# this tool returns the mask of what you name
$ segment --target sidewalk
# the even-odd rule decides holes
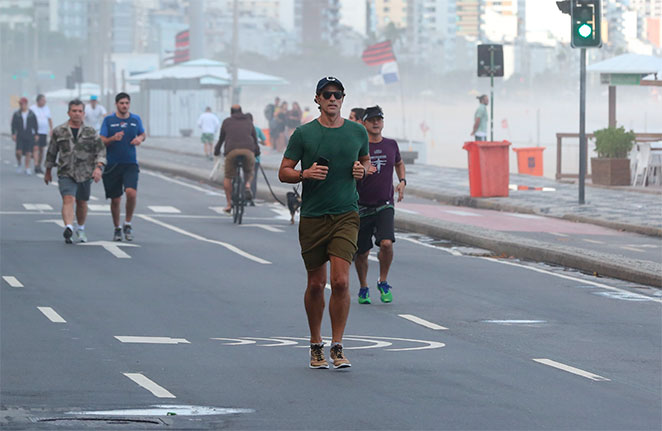
[[[654,286],[662,287],[662,257],[658,243],[662,243],[662,193],[655,191],[640,192],[622,188],[617,189],[586,187],[586,206],[577,205],[577,186],[557,182],[551,179],[511,174],[510,185],[545,188],[545,191],[527,190],[512,190],[508,198],[469,198],[468,170],[424,165],[407,165],[408,193],[419,198],[421,211],[414,211],[404,204],[396,217],[396,225],[400,228],[488,249],[497,253],[571,267],[589,272]],[[515,228],[489,224],[489,220],[496,220],[499,213],[487,213],[483,220],[485,227],[475,223],[476,217],[448,218],[448,213],[464,211],[441,211],[442,204],[520,213],[520,219],[513,218],[511,225],[522,224],[527,217],[541,219],[534,231],[545,232],[547,226],[559,226],[574,221],[620,230],[624,232],[604,231],[610,235],[622,235],[619,239],[623,245],[633,242],[653,242],[640,247],[650,247],[644,258],[637,258],[638,254],[625,252],[602,242],[604,246],[591,246],[587,243],[559,243],[553,236],[525,235]],[[205,182],[213,163],[202,156],[202,145],[197,138],[151,138],[141,146],[140,163],[145,167],[169,172]],[[277,195],[282,198],[291,188],[278,182],[274,175],[283,155],[266,148],[262,155],[262,164]],[[571,231],[591,233],[594,229],[589,225],[573,223]],[[258,195],[271,199],[266,188],[261,186]],[[589,242],[602,243],[591,239],[584,239]],[[649,235],[644,237],[633,233]]]

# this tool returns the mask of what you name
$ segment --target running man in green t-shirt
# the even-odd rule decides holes
[[[307,286],[304,299],[310,332],[310,368],[330,368],[324,354],[321,326],[325,306],[324,291],[327,279],[327,261],[330,261],[331,296],[329,302],[329,310],[332,328],[332,341],[330,356],[335,369],[352,366],[343,353],[342,340],[350,305],[349,282],[349,270],[352,259],[357,250],[357,239],[359,226],[357,180],[364,178],[370,167],[368,136],[364,126],[342,118],[340,112],[345,94],[343,85],[336,77],[324,77],[317,83],[315,100],[321,111],[319,118],[296,128],[290,139],[279,170],[279,180],[288,183],[303,183],[301,214],[299,233],[301,252],[307,272]],[[300,161],[300,170],[294,169]]]

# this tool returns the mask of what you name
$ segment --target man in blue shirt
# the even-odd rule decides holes
[[[142,143],[146,137],[140,116],[129,112],[130,104],[130,96],[123,92],[116,95],[116,112],[104,118],[100,131],[100,136],[107,149],[107,164],[103,176],[103,180],[106,197],[111,199],[111,210],[114,227],[113,241],[122,241],[122,231],[127,242],[133,240],[131,222],[136,205],[139,168],[136,156],[136,147]],[[120,226],[120,214],[121,196],[126,191],[125,223],[122,229]]]

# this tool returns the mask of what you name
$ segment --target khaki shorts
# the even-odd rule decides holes
[[[352,211],[343,214],[331,215],[326,215],[319,217],[301,217],[299,227],[299,239],[301,251],[305,266],[308,271],[318,268],[327,262],[330,256],[336,256],[351,263],[353,257],[357,250],[357,240],[360,220],[357,212]]]
[[[252,150],[244,149],[236,149],[231,151],[225,156],[224,171],[225,178],[232,179],[236,174],[236,168],[235,161],[238,156],[244,156],[244,176],[246,181],[250,181],[252,179],[255,162],[255,155]]]

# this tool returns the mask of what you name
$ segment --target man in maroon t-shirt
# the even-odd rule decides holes
[[[383,138],[381,133],[384,126],[384,115],[382,109],[378,106],[366,108],[362,121],[369,135],[370,155],[373,173],[357,183],[359,195],[359,204],[360,226],[358,237],[358,250],[354,260],[360,284],[359,299],[360,304],[371,304],[367,282],[368,258],[373,242],[380,248],[378,255],[380,266],[380,276],[377,284],[381,301],[385,303],[392,302],[391,286],[387,282],[387,277],[393,257],[394,227],[394,198],[393,171],[396,171],[399,182],[395,189],[398,193],[398,203],[403,199],[406,184],[404,163],[401,159],[399,149],[396,141],[391,139]]]

